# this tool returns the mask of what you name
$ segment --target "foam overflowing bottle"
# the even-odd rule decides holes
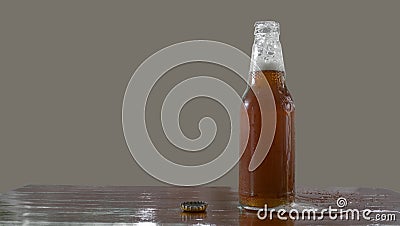
[[[285,70],[281,45],[279,40],[280,30],[279,23],[272,21],[260,21],[255,23],[254,38],[251,58],[249,85],[243,96],[243,106],[241,114],[241,125],[247,124],[246,130],[242,125],[241,134],[241,148],[244,152],[239,162],[239,202],[242,207],[249,210],[257,210],[265,206],[272,207],[287,205],[294,201],[295,177],[295,133],[294,122],[295,112],[294,103],[285,83]],[[266,106],[271,106],[272,101],[275,109],[269,110]],[[271,93],[270,99],[264,93]],[[270,131],[274,132],[269,138]]]

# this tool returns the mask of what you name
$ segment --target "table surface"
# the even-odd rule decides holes
[[[319,208],[338,207],[336,202],[339,197],[344,197],[348,205],[342,209],[356,208],[360,210],[368,208],[374,211],[369,216],[375,219],[377,214],[384,215],[391,220],[365,220],[361,216],[361,220],[332,220],[324,214],[324,220],[279,220],[275,214],[273,220],[258,220],[256,212],[248,212],[238,208],[238,192],[228,187],[174,187],[106,186],[39,185],[28,185],[0,195],[0,225],[19,225],[23,224],[52,225],[110,225],[154,225],[158,224],[167,225],[299,225],[317,224],[322,225],[369,225],[373,224],[400,225],[400,193],[384,189],[360,188],[330,188],[320,189],[302,188],[297,190],[296,203],[308,203]],[[205,213],[185,213],[181,211],[179,206],[182,201],[199,200],[207,201],[209,205]]]

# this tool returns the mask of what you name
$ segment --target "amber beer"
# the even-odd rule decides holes
[[[264,21],[255,23],[255,41],[253,47],[252,60],[257,66],[251,67],[249,84],[253,89],[248,88],[243,97],[243,101],[244,107],[241,113],[243,123],[243,119],[247,113],[249,126],[249,134],[241,131],[241,147],[244,152],[239,163],[239,193],[240,205],[246,209],[253,209],[263,208],[266,203],[270,207],[274,207],[287,204],[294,201],[295,177],[294,173],[295,167],[295,156],[294,103],[285,83],[285,74],[281,46],[279,40],[279,23],[272,21]],[[266,157],[258,167],[253,171],[249,170],[250,161],[255,151],[256,146],[259,141],[261,129],[269,129],[267,128],[262,128],[260,106],[268,100],[261,98],[257,99],[254,92],[258,92],[258,89],[270,89],[259,82],[265,77],[273,93],[276,109],[276,124],[275,133],[272,144]],[[269,115],[267,114],[263,120],[268,120]]]

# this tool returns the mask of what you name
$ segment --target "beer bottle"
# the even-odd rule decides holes
[[[294,201],[295,177],[294,173],[295,167],[295,127],[294,129],[295,112],[294,103],[285,83],[286,78],[281,45],[279,40],[280,30],[279,23],[272,21],[260,21],[255,23],[254,40],[252,51],[252,64],[250,68],[249,85],[243,96],[243,102],[244,106],[241,113],[242,117],[247,114],[249,126],[248,133],[241,132],[241,147],[244,151],[239,163],[239,198],[240,204],[243,208],[251,210],[256,210],[265,206],[274,207],[288,204]],[[254,94],[265,89],[271,89],[276,110],[274,116],[276,117],[275,130],[275,135],[271,138],[272,144],[269,146],[261,146],[261,149],[268,149],[266,156],[255,169],[250,167],[252,156],[255,154],[257,143],[263,144],[260,137],[261,130],[271,129],[261,125],[270,119],[268,111],[261,120],[261,108],[268,100]],[[262,84],[261,81],[265,80],[269,83]],[[247,143],[243,142],[247,137]]]

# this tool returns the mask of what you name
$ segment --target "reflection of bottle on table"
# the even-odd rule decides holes
[[[247,212],[249,213],[241,213],[239,216],[239,222],[240,226],[264,226],[268,225],[277,226],[291,226],[295,225],[295,222],[289,218],[286,220],[282,220],[278,219],[276,215],[271,219],[269,218],[262,220],[258,219],[257,214],[255,213],[251,213]]]
[[[263,208],[266,203],[270,207],[287,204],[294,201],[294,190],[295,182],[294,167],[295,163],[294,159],[295,149],[294,110],[294,103],[285,83],[285,73],[283,61],[282,51],[279,39],[279,23],[272,21],[265,21],[255,23],[255,39],[252,51],[252,64],[250,72],[249,84],[253,89],[248,88],[243,97],[244,109],[241,113],[243,123],[243,117],[247,112],[249,123],[249,135],[247,145],[244,143],[247,133],[242,132],[241,137],[241,146],[246,145],[245,150],[239,162],[239,185],[240,205],[247,209]],[[249,165],[259,139],[262,126],[260,108],[266,100],[261,96],[258,101],[254,92],[260,92],[267,87],[260,82],[265,78],[267,80],[272,92],[276,107],[276,124],[275,135],[267,156],[257,168],[253,171],[249,171]],[[268,112],[263,120],[268,120]]]

